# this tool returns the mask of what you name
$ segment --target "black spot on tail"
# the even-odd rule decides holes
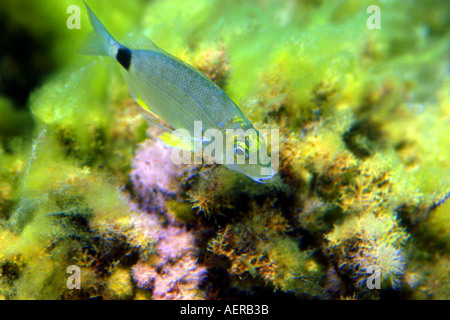
[[[131,50],[127,49],[129,48],[121,47],[123,48],[119,48],[116,55],[116,60],[127,70],[129,70],[130,64],[131,64],[132,54]]]

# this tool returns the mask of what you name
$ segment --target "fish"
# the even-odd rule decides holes
[[[206,150],[208,143],[221,143],[223,148],[215,148],[213,157],[216,162],[234,171],[241,173],[257,182],[265,183],[276,175],[272,167],[264,137],[257,131],[241,110],[224,91],[204,74],[188,64],[160,48],[148,38],[142,35],[136,36],[123,45],[115,40],[85,2],[91,25],[94,30],[80,47],[79,52],[86,55],[96,55],[113,57],[120,65],[122,74],[133,97],[138,103],[141,114],[150,121],[155,123],[164,129],[164,133],[158,137],[168,146],[191,151],[200,144],[200,150]],[[209,129],[217,133],[209,138],[204,138]],[[201,124],[200,135],[196,127],[196,122]],[[162,125],[162,121],[171,126]],[[154,118],[163,120],[158,122]]]

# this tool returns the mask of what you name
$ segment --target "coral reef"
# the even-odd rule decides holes
[[[157,255],[153,261],[139,262],[132,268],[133,277],[137,284],[138,288],[147,289],[151,289],[153,299],[204,299],[205,295],[199,286],[206,274],[206,267],[197,264],[196,249],[194,245],[194,237],[192,233],[178,227],[174,227],[164,228],[160,225],[159,235],[160,239],[156,247]]]
[[[252,292],[259,286],[270,285],[276,290],[319,296],[321,289],[321,268],[314,259],[311,252],[299,250],[297,241],[286,235],[292,230],[287,221],[279,211],[272,211],[273,203],[269,202],[261,206],[253,203],[248,215],[238,223],[229,225],[218,231],[218,235],[209,241],[207,250],[217,256],[224,256],[231,262],[228,271],[231,277],[232,286],[236,287],[243,291]]]
[[[401,246],[407,240],[407,236],[405,232],[397,227],[392,215],[387,214],[376,217],[373,213],[368,213],[362,217],[355,216],[338,226],[330,233],[325,237],[329,241],[328,249],[333,257],[333,262],[336,263],[341,273],[352,278],[355,285],[361,288],[366,288],[367,274],[371,274],[368,270],[369,266],[374,269],[381,270],[381,285],[385,284],[397,289],[401,284],[401,278],[404,273],[406,264],[404,254],[402,253]]]
[[[166,146],[154,136],[150,139],[144,141],[136,151],[135,157],[132,163],[132,169],[130,174],[133,185],[140,202],[141,207],[150,210],[161,211],[164,207],[165,201],[168,197],[175,196],[179,184],[184,170],[172,162],[170,157],[172,149]]]
[[[129,33],[147,35],[160,47],[196,67],[219,86],[237,103],[257,129],[279,129],[279,146],[270,145],[271,150],[279,150],[279,173],[264,185],[219,165],[175,165],[171,160],[171,149],[158,140],[159,129],[142,118],[113,59],[78,56],[76,48],[88,31],[86,15],[82,8],[82,29],[63,29],[68,15],[61,15],[73,1],[31,1],[25,13],[15,1],[5,0],[0,15],[0,43],[4,49],[0,54],[1,87],[0,92],[0,299],[228,299],[251,298],[336,299],[449,299],[450,223],[450,83],[448,73],[449,1],[249,1],[194,0],[152,1],[97,1],[89,4],[119,41]],[[382,17],[380,30],[367,28],[368,5],[379,5]],[[68,288],[69,266],[80,268],[80,289]],[[26,43],[31,50],[18,50],[18,43]],[[378,277],[380,287],[374,287],[373,276]]]

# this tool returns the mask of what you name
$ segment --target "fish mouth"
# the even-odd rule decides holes
[[[268,181],[272,179],[275,175],[276,174],[275,171],[271,168],[270,167],[271,173],[265,176],[266,177],[255,178],[251,178],[255,181],[261,183],[268,183]]]
[[[240,173],[259,183],[266,183],[276,175],[276,172],[271,167],[267,168],[263,168],[264,170],[264,174],[261,174],[258,176],[247,173],[238,166],[235,164],[231,164],[233,165],[226,165],[229,169]]]

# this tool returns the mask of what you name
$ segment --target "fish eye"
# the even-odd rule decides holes
[[[246,160],[249,158],[249,149],[247,144],[242,142],[239,142],[235,144],[234,153],[237,156],[244,156]]]
[[[238,147],[236,148],[235,149],[235,154],[239,156],[241,156],[245,155],[245,150],[243,148],[239,147]]]

